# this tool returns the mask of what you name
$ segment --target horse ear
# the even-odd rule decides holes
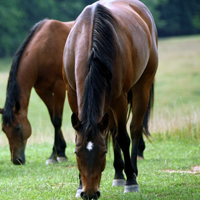
[[[101,121],[101,123],[100,121],[98,125],[100,129],[102,131],[103,131],[108,127],[109,121],[109,116],[107,112],[103,117]]]
[[[4,109],[0,108],[0,114],[3,114],[3,110]]]
[[[20,131],[22,127],[22,124],[17,124],[19,125],[15,126],[15,130],[17,131]]]
[[[81,123],[78,118],[78,117],[74,112],[71,117],[71,120],[73,128],[77,131],[79,131]]]

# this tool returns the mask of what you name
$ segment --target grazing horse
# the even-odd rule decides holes
[[[66,143],[63,136],[61,128],[62,122],[62,114],[66,91],[66,88],[62,76],[62,61],[63,51],[66,40],[74,22],[66,22],[66,23],[54,20],[45,19],[34,25],[17,51],[14,57],[7,86],[7,92],[5,104],[3,109],[0,109],[0,113],[2,114],[2,129],[5,133],[9,142],[11,155],[11,159],[14,164],[25,164],[25,148],[27,141],[31,134],[31,127],[27,116],[29,100],[32,87],[34,87],[36,92],[46,105],[53,125],[55,130],[55,135],[53,148],[53,152],[47,162],[48,163],[67,160],[65,153]]]
[[[106,131],[110,128],[112,123],[116,130],[116,137],[117,143],[122,151],[124,156],[124,170],[126,175],[125,192],[139,191],[139,187],[136,179],[138,174],[137,163],[137,146],[142,135],[143,125],[143,119],[149,103],[150,89],[154,79],[158,64],[157,45],[157,30],[152,16],[150,12],[144,4],[137,0],[101,0],[85,8],[76,20],[75,24],[70,32],[64,48],[63,60],[64,66],[64,80],[68,82],[67,86],[68,100],[73,113],[71,117],[72,125],[76,131],[76,143],[75,152],[81,180],[81,191],[80,196],[84,199],[98,199],[100,195],[100,185],[101,175],[106,163],[106,143],[104,138]],[[132,107],[131,106],[132,117],[130,130],[132,143],[132,151],[131,156],[129,151],[130,141],[126,127],[128,107],[128,94],[130,91]]]

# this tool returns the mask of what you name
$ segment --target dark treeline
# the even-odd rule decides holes
[[[85,6],[95,2],[95,0],[47,0],[43,1],[27,0],[29,1],[21,0],[0,0],[0,57],[13,56],[13,55],[23,40],[27,33],[30,28],[37,22],[45,18],[61,20],[62,21],[68,21],[75,20],[76,18]],[[196,34],[200,34],[200,5],[199,0],[142,0],[148,7],[151,11],[154,17],[157,26],[158,32],[159,37],[174,36]]]

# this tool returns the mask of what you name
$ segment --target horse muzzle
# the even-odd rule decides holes
[[[16,153],[15,153],[11,156],[11,160],[13,163],[13,164],[17,165],[21,165],[25,164],[25,155],[24,148],[22,148]]]
[[[25,158],[17,158],[12,160],[13,164],[17,165],[21,165],[25,164]]]
[[[81,192],[81,194],[80,195],[83,200],[93,200],[91,199],[97,200],[100,196],[100,191],[96,191],[98,192],[94,192],[96,193],[92,195],[89,195],[85,192]]]

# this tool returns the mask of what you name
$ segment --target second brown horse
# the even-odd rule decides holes
[[[144,4],[137,0],[101,0],[85,8],[77,19],[69,35],[65,46],[64,55],[64,66],[66,78],[69,84],[68,93],[68,99],[72,112],[72,124],[77,132],[75,153],[82,183],[81,194],[82,199],[98,199],[100,195],[99,187],[100,187],[101,174],[105,167],[106,157],[106,143],[104,138],[105,132],[110,123],[116,130],[116,140],[123,153],[125,162],[125,171],[126,177],[125,192],[139,191],[139,187],[136,178],[138,174],[137,163],[137,147],[142,134],[144,116],[148,107],[150,90],[157,68],[158,63],[157,44],[157,32],[153,18],[150,12]],[[129,152],[130,140],[127,132],[126,125],[128,106],[128,93],[132,93],[131,98],[133,115],[130,128],[132,144],[132,150],[131,157]]]
[[[7,93],[4,108],[0,110],[3,119],[2,128],[8,139],[10,147],[11,159],[14,164],[25,164],[25,149],[27,141],[31,134],[31,127],[27,117],[28,107],[31,90],[34,87],[37,93],[46,105],[50,115],[51,120],[55,130],[55,135],[53,148],[53,152],[47,162],[48,163],[66,160],[67,158],[65,154],[66,143],[63,137],[61,128],[63,107],[65,98],[66,88],[63,81],[62,74],[62,58],[64,45],[74,22],[66,22],[66,23],[54,20],[49,20],[45,19],[34,25],[19,48],[15,55],[10,72],[7,88]]]

